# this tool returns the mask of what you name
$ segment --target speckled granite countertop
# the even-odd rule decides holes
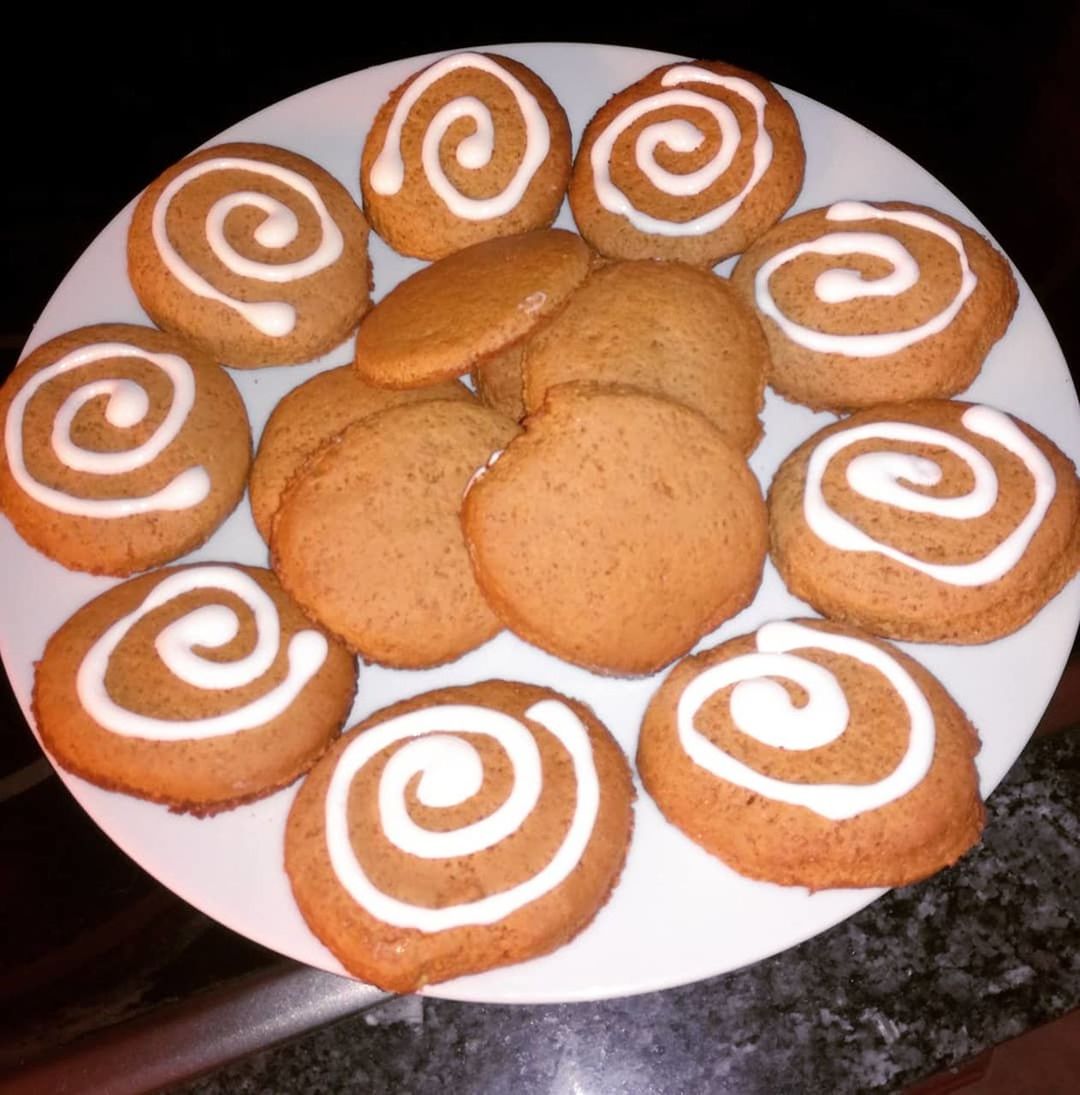
[[[813,940],[752,967],[690,986],[623,1000],[560,1006],[481,1006],[409,997],[394,999],[285,1047],[260,1054],[181,1090],[186,1095],[272,1091],[648,1093],[722,1092],[763,1093],[896,1091],[1080,1005],[1080,727],[1033,742],[988,804],[988,826],[982,845],[955,868],[919,885],[892,892],[851,919]]]

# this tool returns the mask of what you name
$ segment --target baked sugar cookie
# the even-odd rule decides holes
[[[102,787],[165,804],[175,811],[209,815],[273,793],[305,772],[338,734],[352,705],[356,684],[356,661],[341,647],[309,624],[269,571],[229,563],[159,570],[115,586],[78,610],[51,638],[36,669],[32,706],[45,749],[62,767]]]
[[[564,309],[529,339],[523,361],[524,405],[527,414],[539,409],[550,386],[568,381],[585,380],[634,386],[682,403],[706,415],[734,447],[745,454],[752,450],[761,435],[760,414],[769,352],[756,317],[721,277],[685,264],[645,260],[636,262],[613,262],[595,271],[569,299]]]
[[[805,157],[796,115],[774,87],[763,77],[720,62],[698,61],[663,66],[611,98],[588,123],[576,156],[568,194],[573,216],[583,236],[599,253],[619,259],[666,258],[706,266],[743,251],[787,211],[802,187]]]
[[[871,203],[846,201],[793,216],[774,227],[738,261],[731,283],[760,315],[771,352],[770,384],[780,395],[813,408],[844,411],[879,403],[955,395],[972,384],[993,344],[1005,333],[1017,304],[1018,289],[1007,260],[981,235],[955,219],[925,207],[898,202]]]
[[[548,689],[503,681],[490,681],[428,693],[379,711],[342,738],[305,780],[291,810],[286,831],[285,864],[298,906],[313,931],[354,975],[390,991],[407,992],[456,976],[511,964],[550,952],[577,935],[605,904],[622,870],[632,827],[633,784],[622,749],[587,707]]]
[[[474,581],[459,522],[461,497],[472,474],[517,433],[516,423],[469,401],[429,401],[393,407],[352,425],[315,455],[286,489],[271,528],[272,565],[286,588],[310,615],[366,659],[399,668],[422,668],[450,661],[493,637],[502,628]]]
[[[472,400],[471,393],[460,383],[452,381],[421,388],[397,391],[372,387],[360,379],[350,364],[320,373],[287,394],[276,406],[262,434],[250,475],[249,496],[256,527],[264,540],[269,540],[271,521],[286,485],[310,455],[352,423],[395,405],[429,399]]]
[[[769,491],[772,558],[790,590],[824,614],[890,638],[964,644],[988,642],[1015,631],[1029,621],[1080,569],[1080,481],[1068,458],[1037,430],[993,408],[949,401],[922,401],[867,409],[821,430],[792,453],[779,468]]]
[[[290,151],[259,144],[233,142],[195,152],[166,171],[141,195],[128,234],[128,274],[141,304],[159,327],[190,337],[225,364],[241,368],[300,363],[317,357],[347,339],[368,307],[372,272],[367,252],[368,226],[358,206],[337,180],[313,161]]]
[[[493,54],[461,53],[443,58],[408,79],[392,93],[376,117],[364,146],[360,180],[365,210],[376,232],[398,252],[434,260],[483,240],[534,230],[552,224],[565,193],[571,166],[571,137],[566,115],[550,88],[531,70],[514,60]]]
[[[586,278],[592,254],[578,235],[558,229],[549,229],[478,243],[420,270],[394,287],[365,318],[357,335],[355,364],[360,376],[373,385],[396,388],[421,386],[463,375],[479,361],[506,348],[523,337],[562,305],[566,297]]]
[[[960,709],[931,674],[899,650],[859,632],[822,621],[771,622],[755,632],[684,660],[673,669],[649,705],[639,739],[637,765],[645,787],[671,822],[707,850],[749,878],[812,889],[907,885],[953,864],[979,840],[985,818],[973,759],[979,748],[978,735]]]
[[[758,588],[766,549],[766,516],[760,489],[745,461],[708,419],[687,407],[634,389],[578,383],[552,387],[544,405],[492,466],[473,480],[463,502],[462,521],[477,579],[490,605],[509,629],[552,654],[598,672],[619,675],[648,675],[688,651],[698,639],[749,604]]]
[[[124,324],[105,324],[78,329],[44,343],[19,363],[0,389],[0,420],[4,425],[4,445],[0,460],[0,507],[26,542],[68,568],[122,577],[175,559],[202,544],[233,510],[242,496],[251,457],[250,428],[242,399],[227,372],[191,343],[151,328]]]

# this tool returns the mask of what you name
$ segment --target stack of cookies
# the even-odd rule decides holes
[[[127,272],[153,327],[97,325],[56,338],[25,358],[4,386],[0,505],[28,544],[68,567],[128,579],[79,610],[50,641],[38,666],[33,705],[44,745],[59,765],[103,787],[205,816],[303,782],[291,805],[282,853],[297,905],[312,930],[353,974],[399,992],[549,952],[584,930],[616,887],[632,836],[634,789],[630,760],[593,712],[574,697],[524,682],[489,680],[414,694],[342,731],[365,680],[356,658],[410,673],[456,661],[505,629],[563,662],[612,679],[666,673],[641,724],[635,764],[643,786],[672,825],[746,877],[808,888],[903,885],[952,864],[979,839],[978,732],[927,669],[885,640],[981,644],[1022,628],[1080,568],[1080,479],[1048,438],[999,409],[957,402],[1012,319],[1018,290],[1007,261],[972,228],[929,208],[838,193],[832,205],[786,217],[802,188],[806,162],[796,113],[767,79],[719,62],[665,65],[599,106],[575,150],[565,112],[541,76],[506,56],[465,53],[441,59],[396,87],[357,143],[361,205],[322,167],[288,150],[246,143],[206,148],[169,169],[141,196],[130,225]],[[227,370],[308,362],[355,336],[353,358],[295,386],[275,408],[254,452],[245,407]],[[761,437],[765,386],[792,402],[844,416],[792,451],[769,485],[747,463]],[[774,622],[705,650],[700,642],[754,601],[769,556],[791,591],[825,618]],[[245,489],[271,565],[170,565],[207,539],[240,502]],[[431,261],[373,303],[368,225],[399,253]],[[566,197],[580,234],[551,227]],[[730,279],[711,268],[738,255]]]

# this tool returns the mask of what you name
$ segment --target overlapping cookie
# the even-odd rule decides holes
[[[362,213],[340,182],[314,162],[291,151],[260,144],[234,142],[195,152],[163,173],[143,194],[135,209],[128,237],[128,273],[134,291],[155,324],[199,342],[218,360],[237,368],[306,362],[339,345],[354,329],[370,303],[371,269],[367,251],[368,227]]]
[[[64,768],[100,786],[168,805],[173,811],[212,814],[264,796],[292,782],[309,768],[338,734],[351,708],[356,686],[356,661],[345,649],[311,627],[269,571],[230,563],[160,570],[115,586],[79,609],[49,641],[36,669],[33,698],[35,720],[47,751]]]
[[[309,775],[294,802],[286,830],[285,863],[296,900],[311,929],[354,975],[389,990],[407,992],[452,977],[505,965],[550,952],[579,933],[604,905],[622,870],[632,826],[633,785],[623,751],[588,708],[546,688],[500,681],[432,692],[379,711],[345,736]]]
[[[954,401],[921,401],[865,409],[818,432],[784,460],[769,490],[772,558],[790,590],[826,615],[891,638],[963,644],[989,642],[1025,625],[1080,569],[1080,481],[1071,462],[1053,443],[1029,426],[996,409]]]
[[[345,365],[316,375],[287,394],[276,406],[262,433],[249,478],[249,496],[255,525],[264,540],[269,541],[271,522],[286,485],[313,453],[352,423],[395,405],[431,399],[469,400],[473,397],[462,384],[450,381],[423,388],[396,390],[372,387],[359,378],[351,365]]]
[[[823,621],[770,622],[755,632],[686,659],[673,669],[650,703],[639,738],[637,765],[646,789],[670,821],[707,850],[750,878],[817,890],[830,887],[899,886],[919,880],[954,863],[980,839],[984,815],[974,763],[979,744],[975,729],[933,676],[898,649],[858,632]]]
[[[44,343],[18,365],[0,389],[0,419],[4,424],[4,444],[0,462],[0,507],[26,542],[70,569],[122,576],[174,560],[203,543],[234,509],[242,495],[251,457],[251,435],[244,403],[228,374],[192,343],[150,328],[124,324],[107,324],[77,329]]]
[[[552,387],[543,406],[493,464],[473,479],[462,505],[462,522],[478,584],[498,617],[515,633],[558,657],[601,673],[645,676],[681,656],[702,636],[751,602],[760,581],[766,546],[766,516],[759,486],[743,458],[708,419],[683,405],[630,388],[580,383]]]
[[[528,340],[522,359],[524,412],[535,413],[552,385],[578,380],[628,385],[681,402],[707,416],[735,449],[748,454],[759,440],[768,349],[756,318],[723,278],[685,264],[655,261],[613,262],[598,269],[571,295],[562,311]]]
[[[956,395],[972,384],[993,344],[1005,333],[1016,306],[1018,289],[1007,260],[979,233],[943,213],[910,203],[845,201],[799,214],[778,224],[743,255],[732,274],[732,285],[759,314],[770,348],[769,385],[785,397],[816,409],[849,410],[877,403]]]
[[[502,628],[473,578],[459,521],[460,499],[472,474],[517,434],[517,424],[476,403],[455,400],[418,402],[393,407],[355,423],[317,453],[286,489],[271,528],[272,565],[285,587],[312,617],[367,659],[399,668],[423,668],[452,660],[494,636]]]
[[[568,194],[573,216],[583,236],[601,254],[622,259],[663,258],[708,266],[744,250],[788,210],[802,187],[805,157],[796,115],[770,82],[755,74],[720,62],[698,61],[663,66],[611,98],[587,124],[576,156]]]
[[[514,420],[520,422],[525,414],[523,395],[522,363],[528,338],[519,341],[476,362],[470,371],[470,378],[478,399],[484,404]]]
[[[398,251],[421,258],[437,259],[476,242],[550,226],[566,191],[571,165],[571,136],[565,113],[545,81],[521,63],[494,54],[460,53],[443,58],[404,81],[381,107],[365,140],[360,179],[365,211],[377,233]]]

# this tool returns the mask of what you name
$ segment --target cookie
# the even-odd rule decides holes
[[[459,522],[460,499],[472,474],[515,435],[518,426],[489,409],[464,401],[428,401],[393,407],[352,425],[318,452],[286,489],[271,528],[272,565],[284,585],[310,615],[366,659],[397,668],[422,668],[448,662],[493,637],[502,628],[474,581]]]
[[[578,383],[553,387],[540,411],[526,420],[525,429],[469,487],[462,506],[462,522],[478,583],[502,622],[522,638],[567,661],[601,673],[630,676],[650,674],[688,651],[698,639],[750,603],[758,586],[766,550],[766,517],[760,487],[742,457],[704,416],[677,403],[633,389]]]
[[[525,411],[531,414],[540,407],[549,388],[558,383],[581,380],[630,385],[680,402],[706,415],[737,450],[748,454],[758,442],[768,351],[758,320],[721,277],[685,264],[645,260],[634,262],[614,262],[596,270],[570,298],[562,311],[529,339],[522,368]]]
[[[791,592],[827,615],[889,638],[973,645],[1002,637],[1025,625],[1080,569],[1080,481],[1071,462],[1055,445],[1030,426],[992,408],[953,401],[923,401],[865,409],[816,433],[785,460],[770,486],[769,503],[772,559]]]
[[[77,611],[49,641],[36,668],[33,696],[35,721],[47,752],[65,769],[104,788],[165,804],[175,811],[207,816],[271,794],[304,774],[338,734],[352,706],[356,684],[355,659],[320,631],[312,628],[269,571],[230,563],[164,569],[116,585]]]
[[[920,880],[954,863],[979,840],[985,817],[973,758],[979,749],[978,735],[958,706],[929,672],[901,651],[861,633],[824,621],[775,622],[678,663],[648,706],[639,738],[637,766],[645,787],[667,818],[690,838],[737,871],[753,879],[809,888],[900,886]]]
[[[188,336],[225,364],[245,368],[306,362],[334,348],[348,337],[370,305],[371,269],[367,251],[368,226],[359,208],[338,180],[305,156],[267,145],[234,142],[196,152],[164,172],[141,196],[133,214],[127,247],[129,281],[151,320],[164,329]]]
[[[470,378],[478,398],[483,404],[516,421],[521,421],[525,413],[522,388],[522,361],[527,340],[522,340],[475,363],[470,372]]]
[[[521,339],[557,309],[586,276],[592,259],[589,249],[576,234],[557,229],[549,229],[479,243],[425,267],[398,284],[363,320],[356,339],[355,362],[359,375],[372,385],[394,388],[418,387],[465,374],[479,361]]]
[[[262,434],[249,479],[249,498],[256,527],[264,540],[269,541],[271,521],[287,483],[310,455],[352,423],[394,405],[429,399],[472,400],[471,394],[461,383],[450,381],[424,388],[396,391],[371,387],[360,379],[350,364],[318,374],[288,393],[276,406]]]
[[[489,681],[429,693],[380,710],[342,738],[305,780],[290,812],[285,837],[285,864],[297,903],[310,927],[353,975],[390,991],[409,992],[452,977],[514,963],[553,951],[579,933],[605,904],[621,872],[632,828],[634,791],[627,762],[619,746],[587,707],[545,688],[502,681]]]
[[[1007,260],[979,233],[943,213],[909,203],[845,201],[796,215],[773,228],[737,262],[731,283],[760,317],[770,348],[769,385],[786,398],[819,410],[846,411],[879,403],[956,395],[972,384],[993,344],[1006,332],[1018,300],[1018,289]]]
[[[375,231],[397,252],[434,260],[481,241],[548,227],[557,215],[568,182],[572,156],[570,131],[566,115],[550,88],[529,68],[511,59],[494,54],[460,53],[444,58],[410,77],[394,91],[380,109],[364,144],[360,180],[365,211]]]
[[[241,498],[251,458],[250,428],[242,399],[228,374],[196,346],[151,328],[124,324],[102,324],[65,333],[40,346],[19,363],[0,389],[0,415],[5,431],[0,467],[0,507],[27,543],[68,568],[105,575],[124,576],[171,561],[201,545],[235,508]]]
[[[662,66],[611,98],[588,123],[575,159],[568,194],[572,214],[583,237],[601,254],[621,259],[664,258],[707,267],[741,252],[782,217],[802,188],[805,157],[796,115],[771,83],[757,75],[720,62],[699,61]]]

